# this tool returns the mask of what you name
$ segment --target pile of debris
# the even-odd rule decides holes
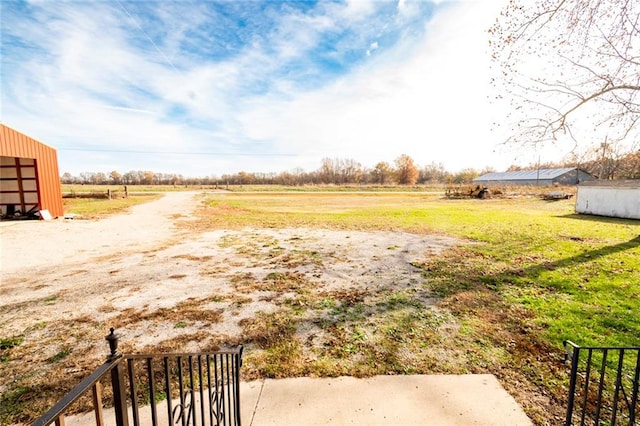
[[[0,220],[36,220],[41,218],[40,211],[38,210],[38,206],[34,206],[29,210],[25,212],[21,211],[20,209],[16,209],[16,205],[7,205],[6,212],[0,211]]]
[[[463,186],[461,185],[457,186],[449,185],[446,189],[445,194],[446,198],[471,198],[486,199],[491,197],[491,193],[487,187],[485,186],[476,185],[475,187],[471,186]]]
[[[563,191],[552,191],[542,195],[542,199],[547,200],[565,200],[569,199],[573,197],[573,194],[567,193]]]

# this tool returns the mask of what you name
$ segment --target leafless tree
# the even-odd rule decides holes
[[[626,146],[627,153],[634,151],[639,146],[640,94],[640,2],[634,0],[511,0],[490,31],[493,58],[501,73],[493,80],[510,101],[510,136],[507,142],[539,144],[550,141],[573,141],[575,147],[602,144]]]
[[[116,170],[114,170],[109,173],[109,182],[112,184],[120,184],[122,180],[122,175]]]
[[[351,184],[360,183],[362,179],[363,175],[362,165],[353,159],[345,159],[340,162],[340,183]]]
[[[77,178],[71,175],[72,174],[68,172],[64,172],[60,179],[62,184],[72,184],[76,182]]]
[[[437,183],[435,182],[444,183],[448,180],[449,174],[446,170],[443,163],[432,162],[432,163],[428,165],[423,167],[420,171],[419,182],[424,183]]]
[[[339,172],[339,159],[333,159],[326,157],[321,160],[321,166],[318,172],[321,182],[327,184],[331,183],[335,183],[337,177]]]
[[[629,153],[620,151],[619,147],[603,143],[599,146],[595,147],[591,147],[585,151],[575,152],[566,158],[562,166],[565,167],[576,167],[582,169],[603,180],[626,179],[636,179],[640,178],[640,151]]]

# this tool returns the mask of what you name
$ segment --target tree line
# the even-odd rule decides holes
[[[97,172],[82,172],[77,177],[65,172],[60,178],[63,184],[126,185],[279,185],[291,186],[312,185],[381,185],[470,184],[477,176],[496,171],[489,167],[479,170],[470,167],[454,173],[447,171],[442,163],[433,162],[420,168],[409,155],[401,155],[392,163],[381,161],[371,168],[364,167],[354,159],[322,158],[320,167],[316,170],[308,172],[300,168],[278,173],[251,172],[241,171],[231,174],[214,175],[206,177],[186,177],[180,174],[160,173],[149,171],[131,171],[123,173],[114,170],[109,173]],[[508,171],[542,168],[577,167],[601,179],[640,179],[640,151],[624,154],[617,153],[614,148],[603,144],[579,155],[574,154],[563,161],[525,166],[510,166]]]
[[[437,183],[468,183],[483,173],[493,171],[493,169],[487,168],[481,171],[469,168],[453,173],[446,170],[443,164],[434,162],[422,167],[417,166],[409,155],[401,155],[392,163],[381,161],[371,168],[365,167],[354,159],[322,158],[320,167],[316,170],[308,172],[300,168],[281,172],[251,172],[241,171],[231,174],[214,175],[203,177],[186,177],[181,174],[157,173],[152,171],[134,170],[124,173],[115,170],[108,173],[102,172],[83,172],[76,176],[66,172],[61,177],[62,184],[125,185],[232,185],[268,184],[292,186],[303,185],[348,185],[352,184],[363,185],[407,185]]]
[[[419,167],[410,156],[402,154],[392,163],[381,161],[371,168],[364,167],[354,159],[323,158],[318,169],[310,172],[297,168],[279,173],[271,172],[251,172],[241,171],[236,173],[198,177],[186,177],[180,174],[158,173],[146,170],[133,170],[122,174],[115,170],[109,173],[99,172],[82,172],[76,177],[67,172],[61,176],[61,182],[65,184],[120,185],[284,185],[288,186],[309,185],[407,185],[435,183],[469,183],[481,174],[495,170],[489,168],[479,171],[470,167],[455,173],[448,172],[442,163],[433,162],[427,166]]]

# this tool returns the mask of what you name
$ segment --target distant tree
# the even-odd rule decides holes
[[[98,172],[93,174],[93,181],[92,183],[99,185],[101,185],[107,183],[107,176],[102,172]]]
[[[109,179],[110,183],[115,184],[121,184],[122,182],[122,176],[118,171],[114,170],[112,171],[111,171],[109,175]]]
[[[238,183],[242,185],[246,185],[253,184],[255,180],[254,174],[243,171],[242,171],[238,173],[237,179]]]
[[[122,183],[126,185],[129,185],[137,183],[135,182],[137,175],[135,172],[131,171],[124,173],[122,177]]]
[[[577,144],[607,142],[611,147],[625,140],[628,152],[636,150],[639,142],[640,100],[640,2],[633,0],[604,1],[600,0],[511,0],[491,29],[493,57],[500,67],[502,74],[495,82],[505,81],[505,88],[511,96],[513,120],[515,124],[509,141],[516,143],[538,143],[563,137],[571,138]]]
[[[600,178],[598,179],[611,180],[616,179],[619,175],[623,160],[626,156],[626,152],[622,152],[617,145],[609,145],[607,142],[601,144],[595,155],[598,171],[593,173]]]
[[[629,153],[621,152],[619,146],[610,146],[604,143],[599,146],[594,146],[584,151],[572,153],[562,165],[566,167],[577,167],[603,180],[624,179],[636,179],[640,177],[640,151]]]
[[[495,168],[494,168],[490,166],[486,166],[486,167],[482,169],[479,173],[479,176],[486,175],[484,174],[492,173],[496,172]]]
[[[361,164],[352,159],[327,158],[323,158],[321,162],[321,168],[307,177],[308,180],[313,181],[315,176],[320,183],[327,184],[342,184],[359,183],[363,178],[364,171],[363,170]]]
[[[338,166],[339,160],[325,157],[321,161],[321,166],[318,172],[318,176],[321,182],[325,184],[336,183],[338,172],[339,167]]]
[[[466,168],[454,174],[453,178],[453,182],[457,184],[468,184],[472,183],[473,179],[477,178],[479,176],[479,172],[475,169],[471,168]]]
[[[295,178],[290,172],[284,171],[279,174],[277,179],[279,184],[287,186],[294,186],[295,184]]]
[[[361,164],[352,159],[345,159],[340,161],[339,168],[338,172],[340,177],[339,183],[350,184],[359,183],[362,179],[363,172]]]
[[[422,168],[419,173],[419,177],[418,182],[425,183],[444,183],[447,179],[448,173],[445,169],[444,165],[441,163],[432,162],[432,163]]]
[[[390,164],[383,161],[377,163],[370,173],[371,175],[371,182],[377,184],[382,184],[382,185],[390,183],[393,179],[394,175],[394,171]]]
[[[173,185],[178,185],[182,184],[183,179],[182,175],[173,174],[171,175],[170,184]]]
[[[221,177],[221,184],[226,185],[233,184],[232,177],[230,174],[223,174]]]
[[[303,185],[308,182],[309,177],[308,176],[306,172],[301,168],[300,167],[296,167],[289,173],[292,177],[293,181],[293,185]]]
[[[95,177],[95,173],[91,172],[81,172],[79,176],[80,180],[79,178],[80,183],[85,184],[90,184],[94,183]]]
[[[397,182],[402,185],[412,185],[416,183],[418,179],[419,173],[417,168],[414,163],[414,160],[409,156],[404,154],[395,159],[396,170]]]
[[[623,162],[621,169],[621,178],[628,179],[640,179],[640,150],[632,153],[627,154]]]
[[[155,173],[151,171],[143,171],[145,172],[140,172],[141,176],[142,176],[141,183],[147,185],[152,185],[154,182]]]
[[[65,172],[61,177],[61,183],[66,184],[70,184],[75,183],[75,179],[76,180],[69,172]]]

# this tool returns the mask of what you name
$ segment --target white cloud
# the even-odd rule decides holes
[[[368,56],[370,56],[373,51],[379,48],[378,42],[373,42],[372,44],[371,42],[369,49],[367,49],[366,54]]]
[[[342,12],[342,16],[349,19],[356,20],[362,20],[367,18],[371,14],[375,11],[375,0],[346,0],[346,7],[343,8]]]
[[[294,147],[297,152],[310,158],[321,156],[349,158],[371,165],[379,161],[390,161],[402,153],[410,154],[419,165],[441,160],[452,169],[468,167],[481,168],[492,163],[500,168],[510,161],[497,159],[493,151],[502,136],[491,134],[490,129],[493,119],[488,98],[491,94],[486,30],[498,12],[500,4],[480,2],[451,5],[439,12],[428,25],[426,38],[417,46],[406,47],[412,54],[403,58],[379,56],[359,69],[356,73],[342,79],[321,92],[304,94],[291,101],[269,100],[242,114],[241,121],[253,138],[277,141],[282,148]]]
[[[248,94],[243,87],[278,69],[281,60],[301,56],[316,43],[322,33],[354,24],[369,26],[377,1],[352,0],[345,4],[323,4],[323,13],[309,16],[295,13],[285,17],[276,28],[225,60],[209,63],[181,53],[180,46],[190,29],[188,23],[204,22],[201,9],[177,17],[169,5],[159,14],[170,36],[155,46],[125,13],[100,2],[90,4],[101,9],[97,15],[84,9],[64,8],[49,34],[37,25],[29,36],[45,44],[52,57],[33,57],[25,67],[30,72],[11,83],[13,104],[4,103],[5,114],[13,119],[10,125],[38,137],[46,134],[45,142],[58,147],[81,146],[134,151],[296,154],[292,156],[207,156],[121,155],[114,157],[98,152],[81,156],[63,149],[60,154],[62,171],[76,172],[96,169],[75,162],[95,160],[107,170],[151,169],[161,172],[183,171],[187,175],[217,174],[241,170],[275,172],[300,167],[310,171],[319,167],[321,157],[352,158],[368,166],[408,153],[420,165],[441,160],[449,169],[507,164],[490,155],[502,136],[489,133],[490,123],[495,120],[486,96],[490,95],[486,33],[505,0],[469,1],[438,6],[438,12],[427,24],[425,38],[417,41],[406,34],[392,50],[369,34],[352,42],[369,55],[357,70],[313,92],[302,91],[289,78],[270,77],[268,94]],[[399,0],[397,11],[404,17],[417,3]],[[184,118],[171,114],[176,109],[184,109]]]

